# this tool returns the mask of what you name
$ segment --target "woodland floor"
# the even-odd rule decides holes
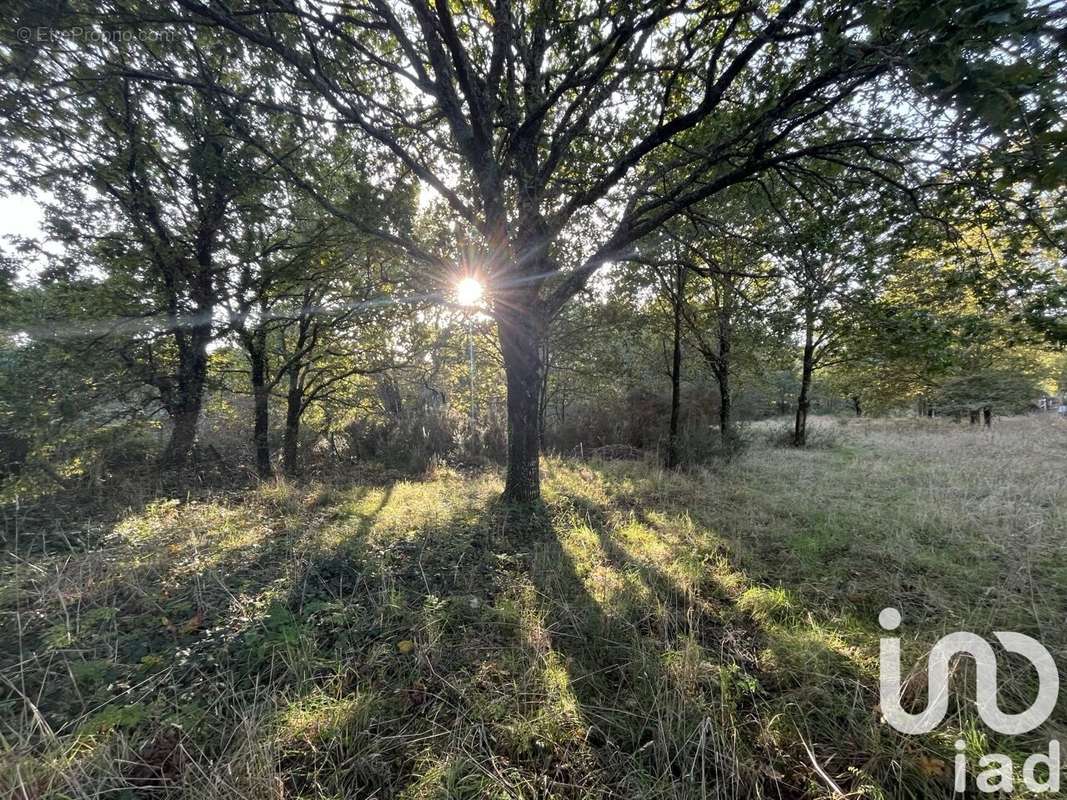
[[[114,486],[122,512],[89,509],[90,519],[42,507],[10,512],[0,574],[0,796],[22,798],[582,798],[829,797],[835,783],[850,797],[948,797],[955,738],[965,738],[970,759],[993,750],[1021,756],[1064,734],[1067,691],[1048,727],[1010,741],[992,740],[967,703],[952,710],[937,734],[915,738],[894,733],[880,718],[877,693],[879,609],[900,608],[906,660],[925,670],[925,650],[947,630],[1016,630],[1040,638],[1062,665],[1067,646],[1067,421],[1046,417],[997,420],[991,431],[926,420],[819,421],[810,450],[778,446],[771,431],[749,429],[750,446],[731,462],[678,475],[641,462],[596,463],[546,459],[544,505],[526,510],[500,506],[498,472],[460,473],[443,467],[418,478],[364,468],[332,483],[273,482],[256,488],[167,498]],[[1033,677],[1022,668],[1001,685],[1002,706],[1029,705]]]

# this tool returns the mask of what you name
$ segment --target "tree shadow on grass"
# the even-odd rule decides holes
[[[760,779],[742,764],[743,756],[727,727],[737,725],[746,710],[746,660],[724,648],[723,626],[711,606],[682,595],[669,579],[647,563],[635,560],[621,547],[603,510],[593,505],[582,509],[585,523],[567,531],[543,505],[517,509],[498,504],[486,511],[496,525],[530,550],[525,572],[539,598],[541,626],[546,639],[528,644],[548,667],[562,665],[577,717],[576,723],[585,733],[581,756],[591,757],[598,774],[594,785],[612,786],[633,796],[662,797],[744,796]],[[557,776],[562,787],[575,777],[564,772]]]
[[[713,650],[718,642],[723,659],[738,666],[755,681],[749,716],[763,715],[763,721],[748,728],[751,741],[764,737],[772,719],[779,732],[768,748],[766,741],[748,751],[747,756],[760,762],[774,779],[763,782],[768,793],[807,795],[814,786],[828,786],[812,762],[816,762],[845,790],[868,783],[903,796],[943,795],[944,783],[937,775],[922,774],[922,763],[915,754],[923,747],[894,734],[879,722],[876,677],[871,676],[871,665],[854,646],[861,639],[876,649],[878,633],[849,612],[828,614],[823,606],[810,606],[811,595],[802,573],[754,571],[756,577],[773,580],[768,586],[752,582],[735,566],[728,567],[733,579],[720,586],[712,574],[696,593],[659,566],[692,560],[692,545],[699,551],[702,539],[719,540],[710,527],[689,538],[669,535],[672,524],[693,531],[688,509],[669,496],[624,503],[612,526],[596,523],[602,507],[579,501],[580,514],[600,531],[601,548],[619,563],[629,563],[649,585],[658,587],[659,597],[675,604],[675,629],[696,640],[706,650]],[[655,561],[635,556],[626,545],[626,517],[659,536],[673,552]],[[730,536],[706,554],[715,562],[735,562],[737,550],[745,551],[744,543]],[[953,757],[939,748],[927,752],[933,763]],[[659,638],[670,639],[669,628]],[[694,515],[701,526],[709,523]]]
[[[705,587],[694,590],[628,549],[609,510],[568,494],[552,506],[517,507],[476,498],[467,485],[434,486],[433,503],[465,491],[469,498],[429,521],[391,518],[386,536],[377,529],[384,512],[397,501],[393,485],[356,488],[309,523],[317,530],[277,530],[253,547],[236,546],[170,582],[151,568],[131,578],[170,614],[172,629],[158,625],[158,607],[121,622],[135,637],[156,626],[144,648],[155,664],[138,664],[134,640],[114,642],[114,657],[139,689],[110,702],[147,707],[148,717],[132,720],[127,733],[147,740],[147,748],[122,756],[140,767],[122,773],[139,792],[172,791],[194,772],[168,761],[168,726],[177,719],[184,727],[177,742],[192,761],[217,774],[263,759],[258,791],[312,796],[543,797],[742,797],[752,790],[776,797],[793,795],[794,781],[768,778],[759,768],[758,725],[751,724],[761,688],[751,657],[753,632],[731,615],[728,599]]]
[[[541,594],[562,599],[554,626],[568,635],[553,637],[553,645],[567,656],[575,691],[586,707],[626,708],[627,702],[652,711],[639,724],[624,715],[608,715],[620,741],[644,758],[643,769],[663,781],[673,780],[677,796],[698,796],[693,765],[717,764],[700,782],[723,793],[760,791],[769,796],[801,796],[823,781],[813,772],[812,759],[819,760],[842,786],[855,785],[866,768],[891,789],[900,779],[894,744],[880,741],[876,694],[868,669],[836,634],[834,621],[814,619],[804,606],[769,607],[744,601],[763,598],[759,587],[750,595],[721,580],[713,566],[729,556],[711,535],[673,536],[670,527],[690,525],[668,499],[602,504],[571,495],[566,498],[574,524],[545,528],[545,569],[532,569]],[[613,572],[631,579],[632,593],[603,591]],[[621,690],[613,697],[596,678],[613,673]],[[728,740],[710,741],[700,725],[711,725]],[[654,556],[642,549],[642,535],[652,539]]]
[[[330,555],[314,548],[315,527],[330,523],[311,506],[293,528],[288,522],[242,537],[240,507],[245,502],[269,502],[270,487],[262,487],[269,496],[236,497],[189,510],[181,504],[166,505],[132,532],[144,540],[112,542],[103,549],[71,554],[63,565],[70,573],[50,577],[42,571],[37,584],[16,586],[21,615],[18,641],[6,651],[21,654],[19,662],[6,664],[0,698],[5,725],[19,743],[17,757],[47,752],[58,742],[88,737],[143,741],[137,752],[122,751],[109,766],[96,765],[102,775],[115,770],[143,792],[164,788],[191,755],[212,758],[212,743],[233,735],[233,714],[246,702],[254,706],[262,686],[270,684],[272,691],[301,693],[301,684],[315,669],[308,658],[307,592],[331,594]],[[388,504],[393,484],[361,488],[349,495],[357,506],[371,490],[381,491],[380,503],[345,520],[344,546],[348,562],[366,563],[364,543],[378,513]],[[189,517],[204,513],[204,550],[187,540]],[[85,753],[85,760],[104,759],[99,748]],[[105,785],[125,779],[114,775],[100,778]],[[29,725],[27,714],[40,721]],[[347,592],[341,584],[337,600]],[[224,546],[230,536],[237,544]]]

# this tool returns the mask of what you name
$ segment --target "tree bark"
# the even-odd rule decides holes
[[[814,320],[813,315],[809,313],[806,318],[805,331],[805,341],[802,360],[801,386],[798,398],[793,441],[794,446],[801,447],[806,444],[806,427],[810,404],[810,389],[814,367]]]
[[[673,346],[671,372],[671,405],[667,449],[665,464],[668,469],[674,469],[679,463],[678,445],[680,416],[680,395],[682,360],[681,336],[682,330],[682,307],[685,278],[684,266],[676,266],[675,295],[672,299],[673,313]]]
[[[260,328],[252,335],[249,348],[249,354],[254,404],[254,420],[253,441],[258,475],[262,478],[269,478],[272,474],[269,439],[269,389],[267,385],[266,331]]]
[[[721,376],[717,377],[720,399],[719,415],[721,443],[726,453],[732,451],[736,443],[736,437],[733,429],[732,414],[732,396],[728,373],[724,372]]]
[[[162,464],[177,471],[183,470],[191,461],[196,443],[197,430],[201,406],[200,402],[191,401],[183,403],[184,407],[172,414],[172,421],[173,425],[168,442],[164,449],[161,459]]]
[[[198,423],[202,406],[208,359],[207,346],[211,338],[211,329],[210,324],[193,326],[188,332],[178,327],[175,332],[178,348],[179,363],[172,393],[167,404],[167,409],[173,424],[170,437],[161,457],[162,464],[179,471],[185,468],[191,460],[196,443]]]
[[[545,328],[535,305],[536,297],[520,297],[498,312],[497,320],[506,377],[507,397],[508,456],[504,497],[506,501],[524,503],[540,499],[539,455],[540,451],[539,410],[542,382],[541,344]]]
[[[298,450],[301,418],[303,410],[303,392],[300,382],[300,372],[299,365],[293,365],[289,373],[289,385],[287,393],[286,421],[283,442],[283,470],[287,476],[295,476],[299,469],[299,454]]]
[[[724,450],[728,453],[732,451],[736,443],[732,421],[732,398],[730,382],[730,363],[732,342],[731,337],[730,311],[729,304],[725,304],[719,315],[718,348],[714,373],[717,381],[720,397],[719,417],[721,442]]]
[[[549,400],[549,373],[550,365],[548,337],[546,335],[542,344],[541,361],[542,366],[538,413],[539,446],[542,451],[545,446],[546,423]]]

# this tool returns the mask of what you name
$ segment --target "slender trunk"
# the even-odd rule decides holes
[[[283,469],[286,475],[291,476],[297,474],[299,468],[298,457],[298,448],[301,418],[303,411],[303,391],[300,381],[300,370],[299,365],[293,365],[289,373],[289,383],[287,395],[286,420],[283,441]]]
[[[546,422],[549,399],[548,387],[549,383],[549,347],[546,335],[542,348],[541,358],[542,368],[538,415],[539,446],[543,450],[545,446]]]
[[[801,383],[797,406],[793,442],[794,446],[801,447],[806,444],[806,427],[810,404],[810,389],[814,364],[814,320],[813,315],[809,313],[806,318],[805,333],[805,341],[803,353]]]
[[[987,428],[991,427],[992,415],[992,411],[991,407],[987,406],[982,409],[984,424]]]
[[[737,443],[732,420],[732,393],[730,385],[728,372],[723,371],[721,375],[717,375],[717,380],[720,397],[719,418],[721,443],[725,451],[730,452]]]
[[[539,404],[542,383],[541,343],[543,336],[543,324],[533,307],[535,297],[518,297],[512,306],[498,314],[498,327],[505,370],[507,391],[508,453],[504,499],[513,502],[530,502],[540,499],[539,446]]]
[[[730,453],[736,444],[732,421],[732,397],[730,383],[730,366],[732,339],[728,305],[724,307],[719,316],[718,349],[716,361],[715,375],[718,385],[720,397],[719,417],[721,442],[725,452]]]
[[[851,399],[856,418],[862,417],[862,408],[860,398],[858,395],[853,395]]]
[[[294,355],[287,368],[288,379],[285,428],[283,436],[283,470],[286,475],[293,476],[299,472],[299,442],[301,419],[305,409],[305,386],[304,382],[306,363],[318,337],[318,329],[314,322],[312,311],[315,296],[308,287],[304,292],[301,313],[296,326],[296,337],[293,347]]]
[[[249,350],[249,356],[251,368],[251,379],[254,402],[254,422],[253,441],[258,475],[262,478],[268,478],[272,475],[269,439],[269,390],[267,386],[267,372],[266,333],[261,327],[252,335]]]
[[[667,468],[675,468],[679,461],[678,448],[680,413],[680,395],[682,360],[681,335],[682,331],[682,307],[685,275],[683,267],[677,266],[676,271],[675,295],[673,299],[673,347],[671,373],[671,404],[667,450],[665,462]]]

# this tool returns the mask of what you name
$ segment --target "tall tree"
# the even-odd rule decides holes
[[[87,275],[85,264],[100,272],[121,305],[107,341],[114,342],[129,368],[151,387],[173,425],[162,461],[180,469],[193,451],[207,378],[209,345],[218,333],[215,316],[225,292],[225,241],[238,217],[237,210],[266,167],[249,147],[231,134],[242,111],[232,96],[216,91],[218,77],[234,67],[235,51],[217,46],[206,52],[193,41],[182,52],[183,63],[198,77],[199,88],[150,86],[102,67],[106,58],[128,65],[147,55],[134,46],[86,41],[75,47],[52,43],[39,44],[36,52],[24,52],[4,95],[5,176],[10,187],[30,193],[43,191],[47,234],[65,247],[61,259],[69,276]]]
[[[760,208],[760,196],[734,191],[728,198],[709,209],[703,205],[691,208],[678,223],[666,229],[683,253],[683,262],[693,275],[690,291],[682,306],[683,315],[696,349],[700,353],[718,388],[719,400],[718,416],[721,444],[726,453],[733,451],[739,443],[735,430],[733,377],[738,373],[738,360],[752,361],[761,350],[774,351],[773,340],[782,333],[782,316],[777,309],[782,300],[779,278],[768,257],[767,231],[761,221],[766,221],[766,208]]]
[[[490,7],[467,3],[371,3],[339,9],[283,3],[238,8],[196,0],[175,0],[179,19],[215,24],[252,44],[289,69],[287,79],[314,94],[297,112],[319,116],[328,108],[332,123],[359,131],[448,204],[457,221],[477,236],[491,288],[508,387],[509,456],[505,494],[516,501],[537,498],[542,341],[550,321],[599,268],[630,253],[635,243],[690,206],[770,170],[828,159],[846,163],[854,152],[875,150],[900,137],[889,126],[894,71],[902,71],[915,88],[930,89],[928,77],[937,66],[964,64],[976,54],[1040,24],[1036,14],[1017,7],[1002,16],[981,4],[961,10],[953,3],[788,2],[768,12],[758,5],[640,4],[617,8],[598,3],[560,5],[499,0]],[[378,231],[434,266],[443,260],[394,229]],[[266,82],[256,100],[278,107]],[[175,80],[174,74],[158,64],[150,78]],[[850,120],[850,126],[822,126],[831,116]],[[584,244],[570,253],[560,245],[566,239]],[[882,78],[884,92],[865,91]]]
[[[792,224],[786,247],[776,254],[788,273],[793,289],[793,303],[800,325],[800,383],[794,423],[793,445],[801,448],[807,442],[807,423],[810,410],[812,382],[816,370],[830,366],[840,355],[850,333],[869,310],[882,274],[879,263],[877,240],[882,221],[869,220],[857,197],[833,206],[807,206],[800,224]]]
[[[153,23],[167,19],[202,34],[205,24],[237,36],[261,54],[249,92],[234,95],[278,112],[296,114],[320,126],[356,132],[394,165],[397,178],[413,177],[444,201],[478,246],[490,285],[508,386],[509,455],[505,495],[524,501],[539,496],[539,420],[543,342],[549,323],[600,267],[631,254],[634,244],[692,205],[764,174],[829,162],[847,165],[860,152],[878,156],[903,137],[905,101],[918,90],[945,100],[983,98],[981,81],[946,82],[945,74],[974,78],[974,63],[981,60],[981,75],[1013,71],[1033,53],[1026,38],[1044,27],[1044,9],[988,2],[962,8],[954,3],[793,0],[777,6],[648,2],[620,8],[603,3],[545,3],[499,0],[491,5],[413,0],[401,5],[380,1],[341,7],[266,1],[243,6],[197,0],[156,3],[116,0],[110,4],[113,19]],[[122,75],[177,85],[204,83],[162,50],[149,65],[111,64]],[[449,270],[448,260],[417,242],[408,232],[345,213],[352,225],[400,245],[434,268]],[[997,83],[1015,119],[1018,95],[1027,97],[1027,124],[1047,96],[1035,93],[1033,80]],[[301,100],[278,99],[279,84],[307,94]],[[894,165],[889,157],[871,176],[885,180]]]

